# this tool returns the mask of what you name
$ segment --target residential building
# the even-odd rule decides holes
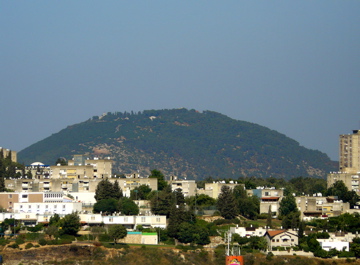
[[[337,172],[330,172],[327,176],[327,186],[328,188],[332,186],[335,182],[339,181],[343,181],[348,190],[357,192],[359,195],[360,193],[359,185],[360,173]]]
[[[241,227],[237,225],[235,226],[237,227],[230,227],[230,232],[233,233],[239,234],[240,237],[250,237],[254,236],[263,237],[267,231],[267,229],[262,227],[258,227],[258,228],[252,226],[252,225],[249,227]]]
[[[12,163],[13,162],[17,162],[17,152],[9,149],[6,149],[2,147],[0,147],[0,152],[3,152],[3,157],[5,158],[9,156],[10,154],[11,158]]]
[[[327,177],[327,184],[328,188],[333,185],[337,181],[343,181],[348,189],[351,191],[354,191],[360,194],[359,184],[360,170],[360,130],[353,130],[353,134],[344,134],[339,136],[339,172],[330,172]]]
[[[274,218],[275,217],[279,214],[280,202],[282,200],[283,196],[283,190],[281,189],[276,189],[273,187],[267,188],[269,187],[257,187],[257,188],[250,191],[249,191],[248,195],[253,195],[258,197],[260,201],[260,214],[263,213],[269,213],[269,207],[272,214]]]
[[[82,202],[73,202],[73,200],[67,197],[61,192],[38,192],[30,193],[26,192],[18,193],[13,193],[7,192],[5,193],[0,193],[0,207],[4,209],[9,212],[18,213],[26,213],[45,214],[61,213],[66,214],[82,210]]]
[[[135,229],[138,225],[142,225],[143,227],[148,228],[153,227],[166,228],[167,224],[166,216],[119,216],[121,215],[104,216],[101,214],[86,214],[79,212],[80,221],[82,225],[98,225],[103,224],[107,225],[120,224],[124,225],[127,229]],[[25,224],[32,224],[45,223],[49,222],[50,218],[55,213],[38,213],[32,212],[28,213],[22,212],[10,213],[0,212],[0,222],[2,222],[6,219],[15,219],[20,221]],[[64,217],[67,213],[58,212],[60,218]]]
[[[295,198],[296,203],[301,215],[300,214],[300,218],[304,220],[311,220],[312,218],[316,218],[323,217],[323,218],[339,216],[340,215],[347,212],[350,208],[350,204],[337,199],[337,197],[331,196],[327,197],[317,196],[301,196]]]
[[[61,192],[72,192],[76,193],[85,192],[95,192],[97,186],[99,182],[104,179],[98,178],[91,178],[85,177],[79,178],[75,178],[64,176],[60,178],[38,179],[18,178],[20,179],[5,179],[5,187],[16,192],[44,192],[48,191]],[[109,178],[109,181],[113,183],[117,180],[121,189],[122,189],[124,195],[128,197],[130,196],[130,191],[135,188],[141,185],[147,185],[153,190],[157,190],[158,186],[157,179],[155,178]]]
[[[353,130],[353,134],[348,134],[340,135],[339,140],[339,149],[340,153],[339,162],[339,170],[342,172],[352,173],[356,173],[360,172],[360,131],[358,130]]]
[[[226,181],[221,181],[215,182],[215,181],[212,183],[205,183],[205,189],[199,189],[197,192],[197,194],[205,194],[215,199],[217,199],[220,193],[221,193],[221,189],[223,186],[227,186],[231,188],[232,189],[236,186],[237,186],[241,185],[245,190],[245,185],[243,184],[238,184],[237,181],[231,181],[228,183],[224,182]]]
[[[275,248],[280,247],[288,248],[293,247],[298,245],[298,236],[296,231],[288,230],[270,230],[272,231],[267,231],[264,236],[267,241],[268,250],[271,251]]]
[[[335,249],[339,251],[349,251],[349,242],[345,241],[340,241],[333,238],[328,238],[330,239],[317,239],[317,240],[320,244],[320,245],[323,250],[330,251],[331,249]]]
[[[173,176],[171,176],[169,181],[168,182],[171,187],[172,191],[174,191],[178,189],[180,189],[184,196],[185,197],[191,196],[195,196],[196,194],[197,186],[195,180],[185,180],[187,179],[181,180],[177,179],[177,177]]]

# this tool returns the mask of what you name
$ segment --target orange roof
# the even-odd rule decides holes
[[[271,231],[267,231],[267,233],[270,237],[271,238],[275,236],[284,232],[286,232],[286,230],[273,230]]]

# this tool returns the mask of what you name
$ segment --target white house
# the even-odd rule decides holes
[[[320,244],[323,250],[330,251],[328,250],[335,249],[339,251],[349,251],[349,242],[341,241],[339,241],[335,239],[329,238],[331,239],[317,239],[317,240]]]
[[[262,227],[256,228],[251,226],[249,227],[239,227],[238,225],[235,227],[230,227],[230,232],[233,233],[239,234],[242,237],[247,237],[256,236],[260,237],[264,236],[267,230],[266,229]]]

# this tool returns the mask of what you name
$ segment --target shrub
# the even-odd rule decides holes
[[[4,238],[0,238],[0,245],[3,246],[7,245],[9,242],[10,241]]]
[[[7,247],[13,248],[16,249],[14,248],[19,248],[19,245],[15,243],[11,244]]]
[[[16,238],[15,243],[18,245],[25,243],[25,242],[23,238],[19,236],[19,237]]]
[[[27,227],[27,230],[31,232],[38,232],[42,230],[43,228],[43,224],[38,224],[33,227]]]
[[[257,218],[260,219],[267,219],[268,215],[267,213],[260,213],[262,214],[258,214]]]
[[[26,240],[34,241],[44,237],[45,236],[41,233],[27,233],[26,236]]]
[[[59,239],[63,240],[74,241],[75,240],[75,236],[66,234],[64,234],[60,236]]]
[[[266,260],[270,260],[268,261],[272,260],[272,259],[274,255],[272,252],[268,252],[267,257],[266,255]]]
[[[25,245],[25,249],[28,249],[33,247],[35,246],[31,243],[28,243]]]
[[[42,238],[38,240],[39,245],[43,246],[46,245],[47,245],[47,241],[43,238]]]
[[[107,242],[112,241],[112,240],[108,234],[101,234],[103,235],[99,235],[99,237],[98,237],[100,242]]]

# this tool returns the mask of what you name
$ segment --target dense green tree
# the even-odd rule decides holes
[[[293,228],[291,229],[298,228],[300,224],[300,212],[291,212],[286,215],[282,217],[282,223],[281,221],[282,226],[284,229],[288,229]]]
[[[138,187],[134,188],[136,189],[131,190],[130,194],[130,198],[134,200],[147,200],[149,195],[152,190],[151,189],[148,185],[143,184]]]
[[[54,215],[50,217],[49,222],[49,226],[53,225],[55,226],[59,226],[60,224],[60,218],[59,214],[55,213]]]
[[[170,186],[165,187],[162,191],[158,192],[151,198],[150,203],[152,213],[156,215],[165,215],[169,217],[172,204],[173,204],[173,198],[171,188]]]
[[[238,208],[238,212],[245,217],[251,219],[256,219],[259,213],[260,206],[260,202],[259,199],[255,196],[248,196],[244,186],[242,185],[238,185],[234,187],[233,192]]]
[[[115,180],[115,183],[114,181],[112,189],[113,191],[113,198],[118,200],[123,197],[122,189],[121,189],[117,180]]]
[[[106,232],[105,228],[101,225],[97,226],[92,226],[90,232],[91,230],[91,233],[94,237],[95,240],[98,240],[98,238],[100,235],[105,233]]]
[[[244,199],[238,199],[237,202],[239,213],[245,217],[251,219],[256,219],[259,213],[260,207],[260,202],[258,197],[256,196],[251,196]]]
[[[45,230],[44,232],[51,238],[52,238],[58,235],[59,233],[59,227],[58,227],[55,225],[49,225]]]
[[[360,198],[355,191],[349,191],[343,181],[336,181],[331,187],[330,186],[326,192],[327,197],[328,196],[337,196],[339,200],[343,200],[344,202],[348,202],[350,203],[350,207],[353,208],[360,199]]]
[[[151,175],[150,173],[149,178],[157,178],[158,180],[158,190],[160,191],[162,190],[168,185],[162,172],[156,169],[152,169],[154,170],[151,170]]]
[[[172,205],[169,217],[169,222],[167,228],[168,232],[168,236],[177,238],[177,235],[179,231],[181,223],[190,223],[194,224],[196,222],[196,218],[193,212],[187,211],[184,206],[180,205]]]
[[[68,165],[68,164],[67,160],[63,157],[61,157],[57,159],[55,163],[55,165],[61,164],[59,165],[64,166]]]
[[[75,236],[80,229],[81,225],[80,220],[80,218],[77,213],[72,213],[64,216],[65,217],[60,220],[61,229],[60,232],[62,234],[73,235]]]
[[[174,205],[184,205],[185,201],[184,195],[183,194],[181,190],[182,189],[177,189],[173,191],[172,194],[173,199],[172,200],[174,203]]]
[[[99,200],[107,199],[116,198],[117,195],[112,192],[114,191],[113,184],[108,180],[110,179],[106,178],[102,180],[98,183],[98,184],[95,191],[95,197],[96,201],[101,201]]]
[[[359,259],[360,257],[360,239],[359,237],[355,237],[354,239],[353,237],[352,243],[350,245],[350,250],[354,253],[356,258]]]
[[[125,215],[137,215],[139,212],[139,208],[134,201],[126,197],[123,197],[119,200],[118,205],[118,211]]]
[[[197,194],[194,196],[186,197],[185,199],[186,205],[188,205],[192,210],[196,209],[197,211],[201,211],[205,208],[207,207],[216,206],[216,200],[208,195],[204,194]]]
[[[114,243],[117,243],[117,240],[126,237],[127,233],[127,231],[125,227],[123,225],[117,224],[118,225],[113,225],[109,227],[108,232],[109,236],[114,240]]]
[[[180,225],[179,229],[177,239],[178,237],[179,242],[184,243],[194,243],[200,245],[205,245],[210,243],[209,234],[208,232],[205,228],[197,226],[194,224],[184,222]]]
[[[271,206],[270,204],[268,209],[267,220],[266,225],[268,228],[272,228],[272,215]]]
[[[238,208],[236,200],[234,195],[230,187],[225,185],[221,187],[221,192],[219,195],[217,203],[217,208],[219,211],[222,217],[226,219],[232,219],[236,217],[238,213]]]
[[[118,209],[118,200],[114,199],[115,198],[111,198],[109,199],[105,199],[98,201],[94,204],[93,211],[94,213],[98,213],[102,212],[103,213],[107,213],[111,214],[117,211]]]
[[[249,242],[249,247],[252,249],[262,250],[263,251],[267,249],[267,242],[265,238],[263,237],[251,236]]]
[[[293,212],[298,212],[298,209],[296,204],[295,197],[290,194],[291,195],[289,195],[285,197],[281,200],[279,209],[279,213],[281,217],[286,216],[289,214]]]

